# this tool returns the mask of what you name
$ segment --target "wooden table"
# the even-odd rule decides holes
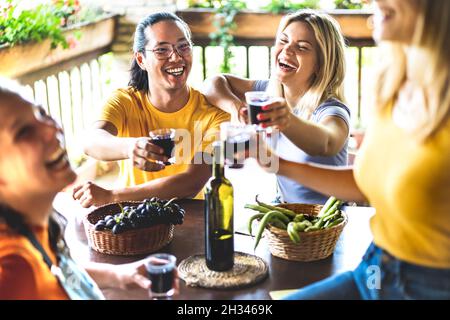
[[[369,220],[374,212],[374,208],[362,207],[345,207],[349,221],[340,238],[333,255],[326,259],[314,262],[293,262],[274,257],[269,253],[266,240],[263,238],[256,251],[253,251],[254,239],[247,235],[235,234],[235,250],[255,254],[263,258],[269,264],[269,275],[267,279],[254,286],[237,290],[216,290],[200,288],[188,287],[181,281],[180,294],[173,299],[199,300],[235,299],[258,300],[270,299],[269,291],[299,288],[340,272],[353,269],[357,266],[372,238],[369,227]],[[185,224],[176,226],[173,241],[167,246],[159,251],[173,253],[179,262],[194,254],[204,253],[204,236],[203,201],[195,200],[183,200],[179,202],[186,210]],[[87,212],[76,203],[68,204],[68,199],[60,200],[56,208],[70,218],[66,233],[66,237],[75,259],[118,264],[130,262],[143,258],[143,256],[128,257],[104,255],[91,250],[88,246],[81,219],[81,215]],[[127,290],[113,289],[105,289],[104,293],[107,299],[149,299],[146,291],[142,289]],[[240,214],[237,208],[235,214]],[[60,207],[63,202],[65,207]],[[75,213],[76,219],[72,218]]]

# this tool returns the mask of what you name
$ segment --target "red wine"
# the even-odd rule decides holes
[[[170,137],[166,138],[162,137],[163,138],[156,137],[158,138],[154,138],[150,141],[154,144],[164,149],[164,155],[171,159],[172,156],[172,151],[175,145],[174,140],[171,138]],[[172,163],[168,162],[165,162],[165,165],[169,165]]]
[[[234,153],[243,153],[248,151],[250,146],[250,135],[246,133],[243,133],[232,137],[228,137],[225,143],[225,155],[229,168],[242,168],[243,166],[244,156],[237,158]]]
[[[151,287],[151,291],[155,293],[165,293],[171,290],[173,286],[174,278],[174,266],[170,265],[166,268],[162,268],[163,263],[155,268],[147,269],[149,279],[152,283]]]
[[[259,100],[261,101],[254,100],[250,105],[249,103],[248,112],[249,116],[250,124],[258,124],[263,123],[268,121],[269,120],[265,120],[261,121],[257,119],[257,115],[260,113],[264,113],[266,111],[262,110],[262,107],[268,104],[270,102],[267,100]]]
[[[207,237],[206,246],[206,264],[209,269],[217,271],[224,271],[228,270],[232,268],[234,264],[234,243],[233,234],[228,231],[221,229],[209,231],[212,233]]]

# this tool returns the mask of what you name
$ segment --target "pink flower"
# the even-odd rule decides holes
[[[72,36],[70,36],[67,38],[68,46],[69,44],[69,49],[73,49],[78,45],[78,41]]]

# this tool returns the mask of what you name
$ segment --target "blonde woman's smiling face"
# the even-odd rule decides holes
[[[275,75],[279,81],[288,86],[303,88],[309,84],[315,73],[317,68],[317,56],[318,45],[312,29],[307,23],[299,21],[294,21],[289,24],[277,37],[275,45],[274,58],[275,56]]]

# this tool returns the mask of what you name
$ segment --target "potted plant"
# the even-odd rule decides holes
[[[0,75],[15,78],[62,62],[93,51],[110,46],[113,40],[116,21],[116,15],[101,13],[90,8],[82,10],[77,0],[54,0],[52,4],[41,4],[31,9],[20,9],[12,0],[8,0],[9,5],[1,9],[0,14]]]
[[[234,20],[237,27],[229,33],[236,37],[258,39],[274,39],[278,25],[284,13],[274,13],[262,11],[256,11],[244,10],[237,13]],[[371,41],[372,35],[369,18],[371,13],[359,10],[335,10],[327,12],[338,21],[346,38]],[[214,24],[216,13],[214,9],[204,8],[191,9],[177,10],[177,15],[187,22],[190,27],[194,37],[204,38],[208,38],[209,34],[216,31]]]

